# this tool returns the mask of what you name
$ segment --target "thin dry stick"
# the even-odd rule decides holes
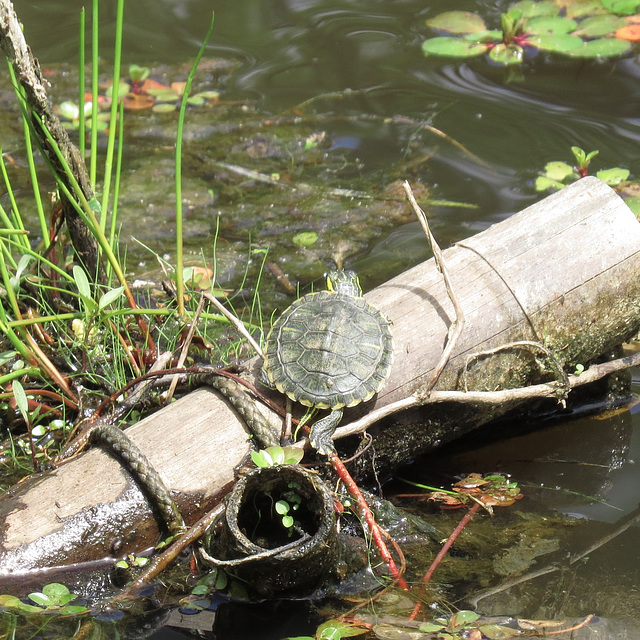
[[[382,407],[347,425],[338,428],[334,434],[334,440],[363,432],[373,424],[385,417],[409,409],[429,404],[458,402],[464,404],[498,405],[508,403],[516,406],[526,401],[548,398],[554,398],[560,401],[566,396],[567,391],[592,383],[608,375],[640,364],[640,352],[601,364],[593,365],[579,375],[569,375],[567,388],[558,382],[553,382],[491,392],[475,391],[433,391],[426,398],[420,393]]]
[[[262,358],[264,358],[264,354],[260,346],[249,333],[243,323],[235,316],[226,309],[212,294],[205,292],[204,295],[236,328],[248,341],[252,346],[258,355]]]
[[[224,504],[220,503],[192,526],[162,553],[154,557],[143,573],[138,576],[126,589],[110,601],[111,603],[138,597],[138,591],[144,586],[157,577],[182,551],[202,537],[208,527],[224,514]]]
[[[443,277],[446,290],[454,309],[454,318],[449,328],[446,345],[442,353],[439,361],[423,392],[428,395],[434,387],[448,362],[453,351],[464,328],[465,322],[464,313],[455,295],[441,249],[430,230],[425,212],[419,206],[411,189],[409,182],[405,180],[403,186],[407,197],[417,217],[430,244],[437,267]]]
[[[189,349],[193,339],[197,325],[199,319],[204,305],[204,295],[201,295],[195,313],[193,317],[176,366],[178,368],[182,368],[187,357]],[[171,383],[167,392],[166,403],[168,404],[173,397],[174,393],[179,381],[179,375],[175,375],[171,382]]]

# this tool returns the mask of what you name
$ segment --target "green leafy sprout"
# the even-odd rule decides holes
[[[539,192],[551,190],[558,190],[579,179],[588,175],[592,160],[599,154],[598,150],[587,152],[576,146],[572,146],[571,150],[574,157],[575,166],[562,161],[551,161],[546,164],[542,173],[536,178],[535,189]],[[595,172],[595,176],[611,187],[620,190],[627,185],[630,174],[630,170],[620,167],[612,167]],[[636,215],[640,215],[640,197],[632,196],[626,197],[626,192],[619,192],[629,207]]]
[[[59,583],[51,583],[44,586],[41,592],[30,593],[28,597],[32,604],[24,602],[14,595],[0,595],[0,607],[16,613],[27,614],[41,614],[78,615],[86,614],[91,611],[85,606],[80,604],[69,604],[77,598],[66,586]]]

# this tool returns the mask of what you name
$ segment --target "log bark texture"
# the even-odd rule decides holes
[[[596,178],[586,178],[444,252],[446,263],[466,318],[466,327],[437,388],[460,389],[460,373],[469,355],[517,340],[538,340],[550,348],[563,366],[590,362],[638,332],[640,320],[640,225],[621,198]],[[124,554],[154,543],[159,533],[146,500],[118,463],[99,450],[93,450],[57,470],[18,485],[0,499],[0,583],[35,568]],[[234,410],[214,392],[201,388],[127,430],[175,494],[187,522],[192,522],[224,496],[234,482],[234,470],[249,450],[248,436]],[[432,259],[406,272],[367,294],[367,299],[385,313],[392,322],[396,356],[392,374],[379,395],[366,406],[347,410],[343,423],[373,407],[381,407],[421,390],[440,356],[452,318],[452,307]],[[500,407],[484,410],[436,405],[423,412],[419,421],[394,421],[373,429],[377,463],[389,469],[502,413]],[[470,389],[495,389],[539,381],[539,365],[519,350],[480,360],[469,376]],[[371,463],[365,456],[358,461],[361,468]]]

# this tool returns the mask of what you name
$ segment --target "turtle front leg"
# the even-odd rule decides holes
[[[335,450],[332,438],[334,432],[341,420],[343,415],[343,409],[337,409],[332,411],[329,415],[319,420],[313,424],[309,437],[311,445],[320,453],[327,456],[331,455]]]

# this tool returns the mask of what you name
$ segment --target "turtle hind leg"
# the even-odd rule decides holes
[[[343,409],[335,409],[330,414],[314,423],[310,431],[309,439],[312,446],[321,454],[328,456],[335,452],[335,448],[333,442],[332,437],[335,430],[342,418],[343,413]]]

